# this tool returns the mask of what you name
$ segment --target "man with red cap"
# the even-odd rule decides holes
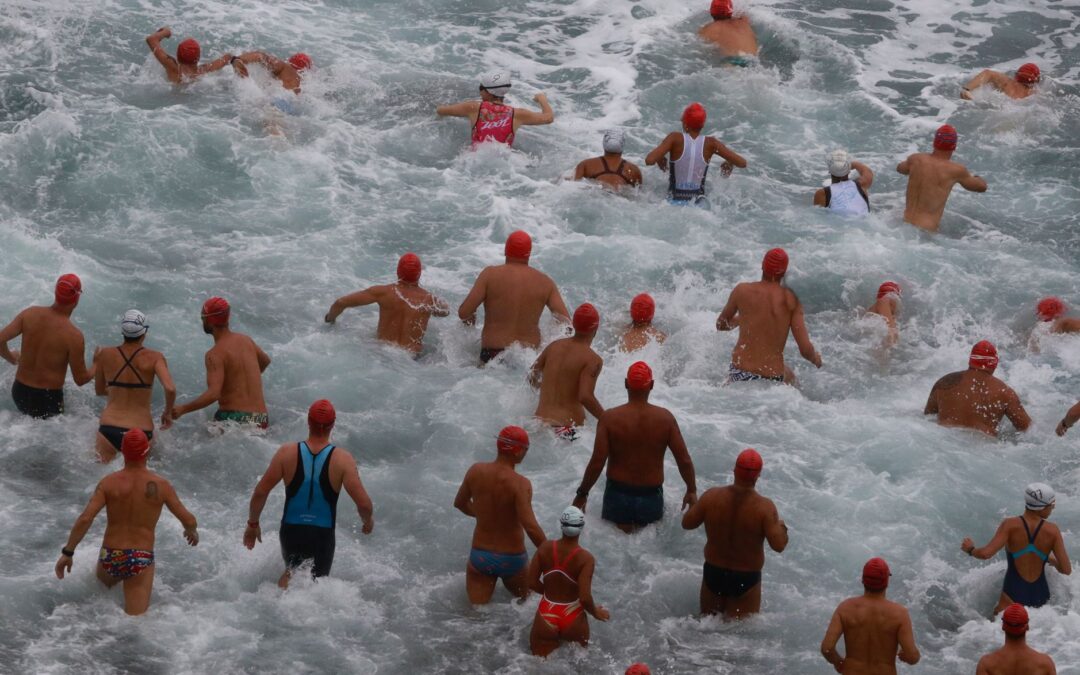
[[[135,428],[125,433],[121,445],[124,462],[124,468],[104,477],[98,484],[85,509],[75,522],[54,569],[56,576],[61,579],[71,572],[75,550],[87,533],[99,512],[106,508],[107,521],[95,576],[108,588],[122,582],[126,614],[142,615],[149,608],[155,569],[155,531],[163,505],[182,523],[185,538],[192,547],[199,542],[196,519],[182,504],[171,484],[161,476],[147,469],[146,462],[150,447],[149,440],[141,429]]]
[[[1051,296],[1041,299],[1036,305],[1036,315],[1039,321],[1049,325],[1049,332],[1059,334],[1080,332],[1080,319],[1065,316],[1068,308],[1060,298]]]
[[[419,285],[422,268],[420,257],[411,252],[403,255],[397,264],[397,283],[375,286],[340,297],[332,305],[325,317],[325,322],[333,324],[345,309],[373,304],[377,304],[379,309],[378,339],[403,348],[416,355],[420,355],[430,316],[447,317],[450,311],[446,303]]]
[[[1014,78],[1010,78],[1004,73],[990,69],[985,69],[968,82],[962,89],[961,98],[968,100],[973,100],[972,92],[982,86],[988,84],[1015,100],[1025,98],[1035,93],[1037,84],[1041,81],[1041,73],[1039,67],[1033,63],[1025,63],[1017,69]]]
[[[476,311],[482,305],[484,309],[484,322],[481,338],[480,363],[485,364],[516,342],[534,349],[539,347],[541,340],[539,321],[545,307],[561,322],[570,323],[569,312],[555,283],[549,276],[529,266],[532,244],[532,238],[524,231],[518,230],[509,235],[504,246],[505,264],[487,267],[482,270],[458,311],[459,318],[468,326],[476,323]]]
[[[896,673],[896,659],[914,666],[920,659],[920,653],[915,642],[911,620],[908,611],[903,605],[886,599],[886,592],[891,574],[887,562],[876,556],[864,565],[862,577],[865,594],[843,600],[835,610],[821,645],[821,653],[838,673],[883,675]],[[836,649],[841,636],[845,643],[846,656],[842,656]]]
[[[655,303],[652,297],[646,293],[641,293],[633,298],[630,307],[631,324],[624,332],[620,341],[620,350],[629,353],[640,351],[652,341],[662,345],[667,337],[665,333],[652,325],[655,312]]]
[[[628,395],[628,402],[603,412],[599,418],[593,452],[573,501],[574,506],[584,509],[590,492],[605,467],[607,476],[602,506],[602,518],[613,523],[626,533],[631,533],[662,518],[664,511],[663,487],[665,453],[670,449],[686,488],[682,504],[684,509],[693,506],[697,500],[696,478],[693,463],[676,419],[669,410],[649,403],[649,397],[654,385],[652,371],[646,363],[639,361],[630,366],[624,382]]]
[[[704,551],[705,559],[700,595],[701,612],[705,615],[721,614],[725,620],[740,619],[760,611],[761,601],[761,574],[765,561],[764,544],[766,540],[774,552],[782,553],[788,542],[787,527],[772,501],[756,492],[755,487],[763,465],[761,456],[753,448],[741,451],[735,463],[733,485],[709,488],[683,517],[681,526],[689,531],[705,524],[707,540]]]
[[[219,407],[213,418],[219,422],[232,422],[266,428],[269,422],[262,384],[262,373],[269,366],[271,359],[249,336],[231,331],[229,325],[231,307],[223,297],[213,297],[204,303],[201,314],[204,333],[213,336],[215,345],[205,355],[207,389],[193,401],[173,407],[173,420],[178,419],[185,414],[205,408],[217,402]]]
[[[935,134],[932,153],[914,153],[897,165],[897,172],[909,176],[906,194],[904,221],[933,233],[937,231],[951,190],[958,183],[967,191],[984,193],[987,189],[987,181],[976,175],[972,175],[964,164],[952,161],[952,155],[957,146],[958,136],[956,129],[947,124],[940,127]]]
[[[1029,619],[1027,610],[1021,604],[1012,604],[1004,612],[1002,619],[1002,629],[1005,634],[1004,646],[995,651],[980,658],[975,675],[1057,675],[1056,667],[1052,658],[1029,647],[1026,642],[1026,634],[1029,628]]]
[[[54,292],[54,303],[50,306],[33,306],[23,310],[6,326],[0,331],[0,357],[17,367],[11,392],[16,408],[24,414],[38,418],[47,418],[64,412],[63,387],[69,367],[76,386],[82,386],[94,378],[94,367],[88,370],[85,363],[85,344],[82,332],[72,323],[70,318],[80,299],[82,287],[79,277],[73,274],[65,274],[57,280]],[[22,334],[21,351],[10,350],[7,343]]]
[[[604,361],[591,347],[600,323],[600,317],[594,305],[586,303],[575,309],[573,319],[574,335],[553,341],[541,353],[530,369],[529,381],[532,386],[541,390],[535,416],[553,427],[557,435],[569,441],[577,440],[576,427],[584,426],[586,410],[598,419],[605,411],[595,396],[594,389]]]
[[[868,308],[867,312],[881,317],[885,320],[888,330],[888,335],[884,343],[883,347],[893,347],[898,341],[899,337],[896,323],[901,306],[902,292],[901,287],[896,282],[886,281],[879,286],[876,297],[876,301]]]
[[[283,88],[295,94],[301,94],[301,73],[313,66],[312,61],[307,54],[299,52],[283,60],[263,51],[256,50],[243,53],[230,59],[231,64],[238,75],[244,78],[249,76],[247,66],[256,63],[262,65],[274,78],[278,80]],[[283,111],[292,114],[293,110],[291,105],[278,104],[276,98],[274,105]]]
[[[158,62],[164,67],[167,79],[174,84],[179,84],[192,81],[203,75],[219,70],[228,65],[233,58],[232,54],[226,53],[210,63],[200,65],[201,48],[198,42],[192,38],[187,38],[179,43],[175,58],[167,53],[161,46],[161,41],[172,36],[171,30],[166,26],[146,37],[146,43]]]
[[[468,470],[454,500],[454,507],[476,521],[466,571],[466,591],[471,604],[485,604],[490,601],[499,578],[511,594],[524,599],[529,591],[526,575],[529,561],[524,539],[525,533],[537,548],[547,539],[532,510],[532,486],[529,480],[516,472],[516,466],[524,460],[529,447],[529,436],[522,427],[508,426],[501,430],[496,440],[497,455],[494,461],[474,463]]]
[[[715,155],[719,155],[724,161],[721,165],[721,175],[728,178],[734,167],[745,168],[748,164],[743,157],[731,150],[717,139],[702,133],[707,117],[705,108],[698,102],[688,105],[682,116],[682,132],[672,132],[654,149],[645,158],[646,165],[657,165],[660,170],[669,173],[669,203],[677,205],[700,204],[704,200],[706,175],[710,160]]]
[[[758,53],[758,45],[754,31],[746,14],[734,15],[732,0],[711,0],[710,13],[713,20],[699,30],[699,36],[717,45],[723,57],[721,63],[726,66],[749,67]]]
[[[511,75],[506,71],[494,71],[482,75],[479,79],[480,100],[473,100],[437,107],[436,112],[438,116],[464,117],[469,119],[472,131],[472,148],[486,142],[491,142],[512,145],[521,126],[551,124],[556,117],[544,93],[538,93],[532,98],[541,108],[541,112],[505,105],[505,98],[512,86]]]
[[[938,423],[944,426],[971,428],[993,436],[997,435],[1001,419],[1006,416],[1018,431],[1025,431],[1032,423],[1018,396],[1011,388],[993,374],[999,362],[997,350],[989,341],[983,340],[974,345],[969,360],[969,368],[964,371],[953,372],[939,379],[933,386],[923,413],[937,415]]]
[[[736,284],[715,326],[720,331],[739,329],[738,342],[733,350],[729,371],[729,382],[768,381],[795,383],[794,373],[784,364],[784,350],[789,332],[794,338],[802,357],[819,368],[823,365],[821,357],[812,344],[805,323],[802,305],[795,293],[782,284],[789,262],[788,256],[783,249],[773,248],[763,257],[761,281]]]
[[[340,492],[344,489],[356,506],[364,534],[370,534],[374,527],[372,502],[361,481],[356,462],[347,449],[335,446],[330,439],[336,420],[336,410],[329,400],[321,399],[311,405],[308,412],[308,435],[305,441],[284,444],[275,453],[267,470],[257,484],[250,500],[248,520],[243,536],[243,543],[250,551],[261,538],[260,516],[270,493],[280,482],[286,485],[284,510],[279,530],[279,542],[286,569],[279,579],[279,587],[286,588],[294,570],[307,561],[312,561],[312,577],[329,576],[335,549],[336,508]]]

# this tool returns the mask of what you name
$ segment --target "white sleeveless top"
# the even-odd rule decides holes
[[[670,188],[674,198],[688,199],[690,195],[700,195],[704,193],[704,182],[707,170],[708,164],[704,158],[704,148],[706,137],[704,133],[700,134],[696,140],[684,131],[683,136],[684,145],[683,151],[679,159],[672,163],[672,176]]]
[[[841,213],[852,215],[864,215],[869,213],[867,200],[864,199],[855,182],[850,180],[829,184],[830,200],[828,209]]]

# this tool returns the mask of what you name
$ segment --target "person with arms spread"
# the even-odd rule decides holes
[[[868,192],[873,182],[874,174],[866,165],[851,159],[844,149],[836,149],[828,156],[827,162],[831,180],[831,184],[816,190],[813,199],[813,205],[827,208],[834,212],[849,215],[864,215],[869,213],[869,201]],[[858,177],[852,180],[849,175],[852,169],[858,171]]]
[[[1036,86],[1041,80],[1041,71],[1035,63],[1026,63],[1018,68],[1013,78],[1009,78],[1006,74],[990,69],[984,69],[962,88],[961,99],[972,100],[972,92],[982,86],[989,85],[1013,99],[1022,99],[1032,95],[1036,92]]]
[[[702,133],[707,115],[705,108],[698,102],[688,105],[682,115],[682,132],[672,132],[654,149],[645,158],[646,165],[655,165],[661,170],[669,173],[668,202],[677,205],[703,204],[705,197],[705,184],[707,172],[711,158],[718,154],[724,161],[721,165],[721,176],[729,177],[734,167],[745,168],[747,164],[746,160],[715,138]]]
[[[479,84],[480,101],[468,101],[436,107],[437,116],[464,117],[470,120],[472,131],[472,145],[474,149],[482,143],[493,142],[512,146],[520,126],[551,124],[556,118],[544,93],[535,94],[534,99],[541,107],[540,112],[505,105],[505,97],[512,85],[510,73],[505,71],[496,71],[481,76]]]
[[[232,53],[225,53],[217,59],[207,64],[200,64],[201,48],[198,42],[192,38],[187,38],[181,41],[178,45],[175,58],[167,53],[161,46],[161,41],[172,36],[172,31],[168,27],[164,27],[146,37],[146,43],[155,57],[165,70],[166,77],[171,83],[176,84],[188,83],[206,74],[220,70],[230,63],[233,58]]]
[[[979,176],[971,174],[967,167],[951,160],[958,141],[958,134],[953,126],[945,124],[935,132],[932,153],[914,153],[897,165],[896,171],[908,177],[904,217],[904,221],[925,230],[937,233],[950,192],[958,182],[966,191],[983,193],[988,189],[987,182]]]

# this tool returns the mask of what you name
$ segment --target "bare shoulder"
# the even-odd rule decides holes
[[[783,287],[785,300],[789,308],[793,310],[797,308],[800,304],[800,300],[795,291],[787,287]]]
[[[956,372],[950,373],[940,378],[934,385],[934,389],[952,389],[959,385],[963,379],[963,371],[958,371]]]

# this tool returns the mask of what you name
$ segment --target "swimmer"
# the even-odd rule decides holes
[[[484,268],[458,310],[459,318],[470,327],[476,323],[476,310],[483,304],[485,314],[481,340],[480,365],[487,363],[513,344],[519,343],[532,348],[538,348],[541,340],[539,321],[545,307],[562,323],[570,323],[569,312],[554,281],[547,275],[529,266],[533,239],[526,233],[519,230],[510,234],[504,247],[505,264]]]
[[[790,261],[784,249],[773,248],[763,257],[761,281],[740,283],[736,285],[716,323],[717,331],[728,331],[739,328],[739,337],[732,354],[729,370],[729,382],[768,381],[795,384],[795,375],[785,366],[783,354],[789,331],[795,339],[802,357],[818,368],[822,367],[821,355],[813,348],[805,323],[802,305],[795,293],[781,284]]]
[[[312,61],[307,54],[300,52],[292,55],[285,60],[280,59],[263,51],[250,51],[231,58],[230,62],[236,72],[240,77],[245,78],[249,76],[247,65],[258,63],[262,65],[281,85],[284,89],[298,95],[301,93],[301,73],[313,66]],[[282,110],[289,114],[293,114],[291,110]],[[281,108],[278,104],[275,99],[275,106]]]
[[[585,179],[594,180],[611,189],[618,191],[624,187],[635,187],[641,185],[643,179],[639,166],[626,161],[622,158],[624,134],[621,130],[609,130],[604,132],[603,139],[603,155],[581,161],[577,166],[575,172],[575,180],[581,180]]]
[[[528,574],[530,588],[542,595],[530,634],[530,647],[533,655],[546,657],[564,642],[575,642],[583,646],[588,646],[590,632],[586,612],[602,622],[610,618],[609,612],[594,602],[592,595],[592,580],[595,567],[595,558],[578,544],[578,540],[585,523],[584,513],[572,506],[565,509],[560,517],[561,539],[547,540],[537,550],[530,563]]]
[[[985,69],[968,82],[962,89],[961,98],[972,101],[972,92],[982,86],[988,84],[1013,99],[1023,99],[1035,93],[1037,84],[1041,81],[1041,73],[1039,67],[1033,63],[1026,63],[1018,68],[1012,80],[1006,74],[989,69]]]
[[[713,21],[701,28],[698,33],[702,38],[715,44],[723,56],[721,63],[725,66],[749,67],[759,52],[755,33],[747,15],[734,16],[733,11],[732,0],[712,0],[710,11]]]
[[[845,150],[837,149],[830,154],[827,160],[831,178],[831,184],[816,191],[813,198],[813,205],[827,208],[835,212],[847,215],[866,215],[869,211],[868,191],[873,182],[874,174],[866,165],[851,159]],[[852,169],[858,171],[858,177],[852,181],[848,175]]]
[[[540,390],[539,402],[534,415],[554,428],[557,435],[571,442],[579,437],[575,429],[584,425],[586,410],[599,420],[604,410],[593,392],[604,361],[591,347],[600,323],[600,316],[593,305],[586,303],[576,309],[573,318],[574,336],[553,341],[545,348],[530,369],[529,383]]]
[[[280,482],[286,485],[284,510],[279,529],[280,548],[286,569],[277,582],[281,589],[286,589],[293,573],[305,561],[312,561],[312,578],[328,576],[332,566],[336,542],[336,509],[342,488],[353,501],[362,524],[362,534],[371,534],[374,526],[372,502],[361,481],[356,461],[348,451],[332,443],[330,437],[336,422],[336,411],[330,400],[322,399],[311,404],[308,413],[308,435],[305,441],[281,445],[255,488],[250,501],[248,520],[243,536],[243,545],[250,550],[261,540],[260,517],[269,495]]]
[[[150,447],[149,440],[141,429],[134,428],[124,434],[121,446],[124,462],[123,468],[104,477],[98,484],[85,509],[75,522],[54,569],[57,578],[62,579],[71,572],[76,548],[88,532],[99,512],[105,507],[107,521],[96,569],[97,577],[108,589],[122,582],[125,610],[128,615],[141,615],[149,608],[155,570],[155,531],[163,505],[182,523],[184,536],[190,546],[197,546],[199,539],[196,519],[182,504],[171,484],[161,476],[148,470],[145,464]]]
[[[95,378],[95,368],[87,369],[85,362],[85,344],[83,334],[71,321],[71,316],[78,304],[82,291],[80,278],[73,274],[65,274],[57,280],[54,292],[54,303],[49,307],[33,306],[23,310],[0,332],[0,357],[17,367],[11,391],[13,401],[20,412],[31,417],[44,419],[64,413],[64,395],[63,388],[69,367],[76,386],[82,386]],[[22,334],[22,351],[10,350],[7,343]]]
[[[1026,636],[1029,626],[1028,611],[1020,603],[1014,603],[1005,609],[1002,618],[1002,629],[1005,634],[1004,646],[997,650],[980,658],[975,675],[1057,675],[1056,667],[1052,658],[1027,646]]]
[[[868,308],[867,313],[880,316],[884,319],[888,328],[888,335],[884,343],[884,347],[892,347],[897,343],[899,338],[897,325],[896,321],[901,308],[902,290],[896,282],[886,281],[879,286],[876,301]]]
[[[630,307],[631,324],[622,335],[620,342],[620,350],[627,353],[631,353],[643,349],[650,341],[654,341],[658,344],[663,344],[667,337],[665,333],[652,325],[655,312],[655,303],[652,297],[646,293],[642,293],[632,299]]]
[[[450,311],[447,304],[419,285],[422,268],[420,257],[413,253],[407,253],[399,259],[397,270],[397,283],[376,286],[341,297],[334,302],[324,319],[326,323],[334,323],[345,309],[375,304],[379,307],[378,339],[403,348],[417,355],[421,352],[430,316],[447,317]]]
[[[1001,419],[1006,416],[1018,431],[1026,431],[1032,422],[1015,391],[993,375],[999,362],[997,350],[993,344],[984,340],[974,345],[969,360],[969,370],[951,373],[939,379],[933,386],[924,410],[925,415],[936,415],[941,426],[970,428],[993,436],[997,435]]]
[[[1036,308],[1036,315],[1039,321],[1050,324],[1048,332],[1056,334],[1065,334],[1080,333],[1080,319],[1065,316],[1068,308],[1063,301],[1056,297],[1051,296],[1040,300]]]
[[[647,665],[639,662],[640,663],[635,663],[628,667],[624,674],[625,675],[651,675],[651,671]]]
[[[951,160],[959,138],[955,128],[947,124],[940,127],[935,134],[932,153],[915,153],[899,163],[896,170],[901,174],[909,176],[906,194],[904,221],[925,230],[937,233],[951,189],[958,183],[967,191],[982,193],[987,190],[987,183],[983,178],[971,174],[967,167]]]
[[[628,397],[628,403],[607,410],[599,418],[593,452],[573,501],[574,506],[584,509],[590,492],[606,465],[606,482],[602,505],[602,518],[613,523],[624,532],[632,533],[662,518],[664,511],[663,487],[665,453],[670,449],[686,488],[682,503],[683,509],[692,507],[697,500],[696,476],[693,463],[674,415],[666,409],[649,403],[648,399],[654,385],[652,372],[648,365],[639,361],[630,366],[624,382]]]
[[[734,167],[745,168],[747,164],[746,160],[713,137],[702,134],[707,115],[705,108],[699,102],[688,105],[682,115],[683,132],[672,132],[654,149],[645,158],[646,165],[656,165],[662,171],[669,172],[669,203],[683,205],[700,203],[705,197],[705,181],[710,159],[717,154],[725,161],[721,164],[721,176],[729,177]]]
[[[499,578],[510,593],[521,599],[527,597],[529,590],[527,575],[529,559],[525,546],[524,533],[538,549],[547,538],[536,520],[532,507],[532,486],[529,480],[516,472],[516,466],[524,460],[529,447],[529,438],[526,430],[516,426],[507,426],[500,431],[496,444],[498,453],[494,461],[474,463],[468,470],[454,500],[454,507],[476,521],[466,571],[466,589],[470,604],[486,604],[490,601]]]
[[[1050,592],[1044,569],[1048,563],[1064,575],[1071,575],[1071,564],[1060,529],[1048,520],[1056,504],[1055,492],[1047,484],[1033,482],[1024,489],[1025,510],[1022,515],[1005,518],[990,541],[984,547],[977,547],[971,538],[965,538],[961,544],[961,551],[982,561],[989,559],[1004,547],[1007,567],[1001,594],[994,610],[995,615],[1014,603],[1030,607],[1041,607],[1050,599]]]
[[[205,355],[207,389],[197,399],[174,407],[172,416],[175,421],[185,414],[205,408],[216,402],[220,405],[213,418],[218,422],[234,422],[266,429],[269,423],[262,385],[262,374],[271,362],[270,357],[247,335],[231,331],[229,325],[231,307],[224,298],[214,297],[204,303],[201,313],[203,332],[213,336],[215,345]]]
[[[910,615],[904,605],[885,599],[891,573],[887,564],[882,558],[872,558],[864,566],[862,576],[864,595],[845,599],[835,610],[821,645],[821,653],[838,673],[877,675],[895,675],[897,659],[911,665],[917,664],[921,656],[915,641]],[[841,636],[845,641],[846,656],[841,656],[836,648]]]
[[[734,468],[734,485],[710,488],[682,518],[682,527],[688,531],[705,525],[707,538],[700,598],[702,615],[722,614],[724,620],[740,619],[760,611],[761,601],[761,571],[765,563],[764,542],[777,553],[782,553],[788,544],[788,530],[772,501],[756,492],[755,487],[763,466],[762,457],[753,449],[745,449],[737,458]]]
[[[114,348],[98,349],[95,353],[95,389],[97,396],[108,396],[106,405],[101,414],[96,439],[96,450],[101,462],[111,462],[119,451],[124,434],[133,427],[142,429],[149,440],[153,439],[154,424],[151,409],[153,385],[155,378],[161,383],[165,394],[165,407],[161,419],[162,429],[168,429],[172,424],[172,414],[176,396],[176,389],[164,355],[160,352],[143,347],[149,326],[145,315],[137,309],[130,309],[124,315],[120,324],[124,342]]]
[[[1064,436],[1068,429],[1075,425],[1078,420],[1080,420],[1080,401],[1069,409],[1064,417],[1055,429],[1058,436]]]
[[[480,101],[466,101],[455,104],[436,107],[437,116],[464,117],[470,120],[472,131],[472,145],[475,149],[479,144],[490,141],[512,146],[519,128],[523,126],[551,124],[556,119],[545,94],[537,93],[532,99],[542,107],[540,112],[505,105],[505,97],[511,87],[510,73],[506,71],[497,71],[481,76],[479,82]]]
[[[175,58],[167,53],[160,45],[161,41],[172,36],[172,31],[168,27],[164,27],[146,37],[146,43],[155,57],[165,70],[166,78],[174,84],[179,84],[192,81],[203,75],[220,70],[230,63],[233,57],[231,53],[226,53],[208,64],[200,65],[201,48],[198,42],[192,38],[187,38],[179,43]]]

